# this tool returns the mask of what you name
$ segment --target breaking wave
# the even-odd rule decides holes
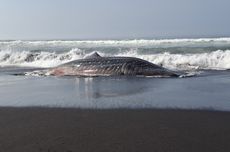
[[[174,54],[167,52],[155,54],[147,55],[137,55],[137,50],[133,50],[125,53],[122,53],[118,56],[127,56],[138,57],[149,61],[153,63],[170,69],[179,70],[202,70],[206,69],[217,70],[225,70],[230,69],[230,50],[219,50],[211,52],[206,53],[180,54]]]
[[[195,46],[193,45],[202,46],[207,46],[212,45],[210,46],[217,45],[215,46],[222,45],[229,45],[230,43],[230,38],[200,38],[196,39],[158,39],[148,40],[144,39],[124,40],[69,40],[71,41],[64,40],[60,40],[40,41],[23,41],[19,40],[15,41],[0,41],[0,48],[6,48],[11,47],[9,48],[22,47],[22,48],[29,47],[35,47],[33,48],[40,47],[38,48],[44,47],[42,48],[49,47],[72,47],[72,48],[76,47],[80,48],[85,47],[106,47],[104,46],[113,47],[155,47],[162,46],[166,47],[183,46]]]
[[[166,52],[157,53],[149,54],[145,54],[141,53],[138,49],[131,49],[129,50],[120,52],[115,56],[128,56],[141,58],[149,61],[155,64],[160,65],[167,68],[175,70],[191,70],[208,69],[223,70],[230,69],[230,50],[218,50],[216,51],[203,53],[181,54]],[[38,67],[45,68],[58,66],[58,65],[69,62],[74,60],[83,58],[92,52],[87,52],[82,49],[76,48],[66,52],[52,52],[42,51],[38,52],[30,51],[12,51],[8,50],[4,51],[0,51],[0,67],[9,66],[33,67]],[[114,54],[109,52],[98,52],[103,56],[114,56]]]
[[[12,66],[31,67],[38,67],[45,68],[57,66],[61,64],[65,63],[78,59],[82,58],[84,55],[84,51],[83,51],[79,49],[72,49],[71,51],[62,53],[50,52],[44,52],[22,51],[0,51],[0,65],[1,67],[8,66]]]

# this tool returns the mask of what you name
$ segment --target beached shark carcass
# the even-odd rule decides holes
[[[165,77],[178,77],[179,75],[174,72],[160,66],[154,64],[145,60],[133,57],[104,57],[100,56],[97,52],[94,52],[93,54],[83,59],[80,59],[66,63],[54,68],[49,71],[50,75],[61,76],[91,76],[89,77],[96,76],[123,76],[121,75],[128,76],[151,76],[156,77],[154,76]]]

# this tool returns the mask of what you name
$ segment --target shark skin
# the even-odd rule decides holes
[[[99,76],[136,76],[157,77],[179,77],[180,75],[175,72],[154,64],[145,60],[133,57],[102,57],[96,52],[91,55],[83,59],[81,59],[69,62],[49,70],[50,75],[59,76],[84,76],[88,77]]]

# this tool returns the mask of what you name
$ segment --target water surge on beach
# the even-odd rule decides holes
[[[230,69],[230,38],[221,38],[217,39],[183,39],[161,40],[127,40],[83,41],[11,41],[0,41],[0,67],[9,66],[32,67],[39,67],[43,68],[52,67],[78,59],[84,58],[84,57],[95,51],[99,52],[103,56],[130,56],[140,58],[173,70],[194,70],[198,69],[215,70],[223,70]]]
[[[24,41],[0,41],[0,93],[1,99],[0,106],[40,106],[63,107],[94,108],[178,108],[185,108],[226,110],[230,111],[229,95],[228,91],[230,88],[230,38],[202,38],[198,39],[180,39],[144,40],[70,40]],[[175,71],[184,71],[190,73],[195,73],[195,77],[183,79],[177,78],[143,78],[131,77],[133,78],[121,77],[102,78],[50,77],[16,76],[11,74],[29,71],[30,69],[51,68],[74,60],[81,59],[96,51],[103,56],[128,56],[140,58]]]

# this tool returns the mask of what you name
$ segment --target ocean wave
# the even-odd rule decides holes
[[[53,67],[78,59],[83,58],[85,54],[84,51],[76,48],[77,49],[72,49],[71,51],[62,53],[50,52],[43,52],[23,51],[0,51],[0,66],[4,67],[5,66],[12,66],[31,67],[37,67],[46,68]]]
[[[38,47],[41,48],[60,47],[72,47],[72,48],[76,47],[80,48],[85,47],[85,48],[96,47],[165,47],[186,46],[210,46],[217,45],[215,46],[221,45],[219,46],[226,45],[230,45],[230,38],[201,38],[197,39],[156,39],[148,40],[144,39],[124,40],[73,40],[69,41],[65,40],[59,40],[39,41],[23,41],[19,40],[15,41],[0,41],[0,49],[3,50],[7,48],[30,48],[30,47],[34,48]]]
[[[155,64],[160,65],[167,68],[175,70],[202,70],[206,69],[217,70],[225,70],[230,69],[230,50],[219,50],[211,52],[206,53],[180,54],[172,54],[168,52],[161,53],[148,55],[143,55],[139,54],[137,49],[136,51],[135,49],[133,50],[119,54],[119,56],[129,56],[143,58],[141,59],[147,60]]]
[[[219,50],[211,52],[204,53],[182,54],[173,54],[169,52],[166,52],[154,54],[144,54],[140,53],[138,49],[130,49],[127,51],[121,52],[115,56],[128,56],[140,58],[151,62],[155,64],[160,65],[167,68],[175,70],[199,70],[208,69],[223,70],[230,69],[230,50]],[[9,66],[33,67],[49,68],[57,66],[61,64],[69,62],[74,60],[83,58],[89,54],[89,53],[81,49],[76,48],[69,51],[60,53],[56,52],[48,52],[40,51],[42,52],[24,51],[10,51],[8,50],[4,51],[0,51],[0,67]],[[106,52],[98,52],[103,56],[114,56],[114,54],[109,52],[105,53]]]

